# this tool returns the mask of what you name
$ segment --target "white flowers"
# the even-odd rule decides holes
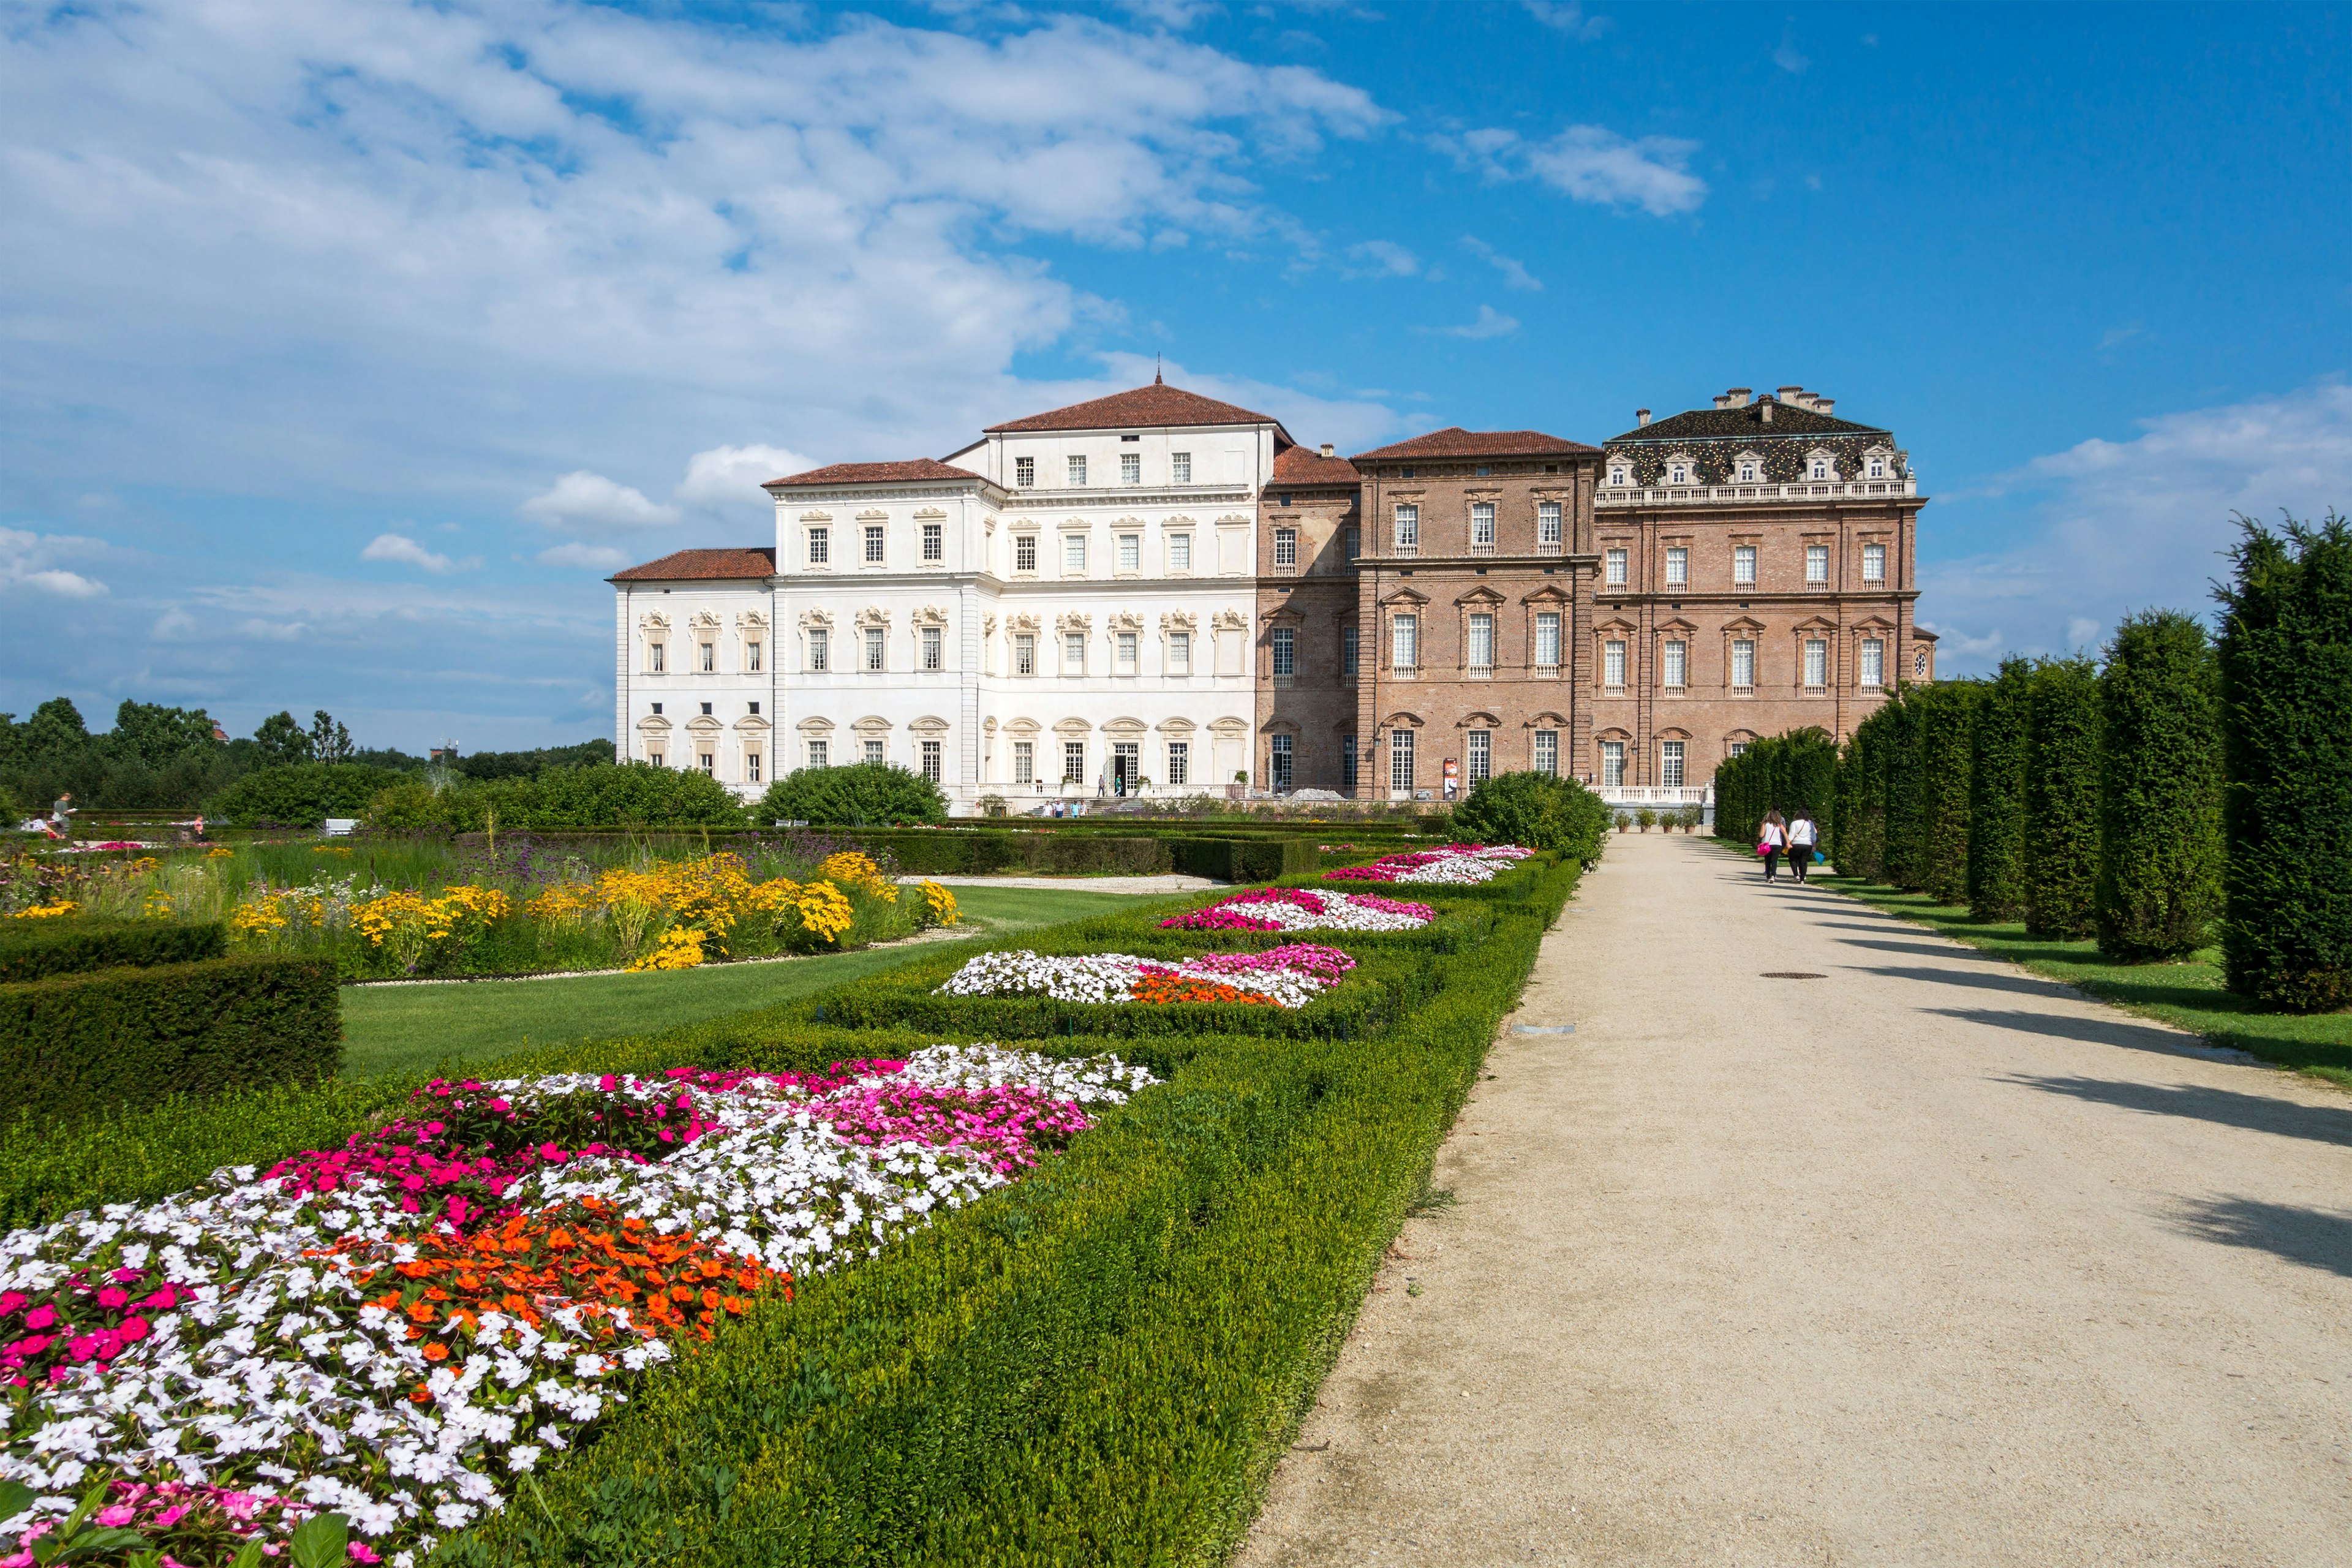
[[[1079,1003],[1181,1002],[1210,999],[1207,987],[1225,987],[1224,1000],[1237,991],[1290,1010],[1304,1006],[1339,978],[1338,973],[1289,963],[1276,956],[1210,954],[1172,965],[1122,953],[1051,958],[1026,949],[977,954],[935,990],[937,994],[965,996],[1033,996]]]

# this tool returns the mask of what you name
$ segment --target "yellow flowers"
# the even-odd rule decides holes
[[[855,912],[848,898],[830,881],[816,881],[803,889],[796,905],[803,929],[824,943],[833,943],[855,922]]]
[[[948,889],[934,881],[925,880],[919,885],[930,916],[929,923],[939,926],[950,926],[957,923],[959,918],[956,900]]]
[[[269,896],[242,902],[230,913],[227,922],[232,932],[240,938],[261,940],[285,930],[290,921],[281,896]]]
[[[233,858],[236,851],[227,847],[216,845],[207,849],[205,858],[210,859]]]
[[[685,969],[703,963],[707,933],[692,928],[675,926],[664,932],[656,947],[627,966],[632,972]]]
[[[487,925],[506,917],[513,906],[509,896],[501,890],[467,885],[446,887],[439,897],[429,900],[405,889],[388,890],[352,903],[352,925],[373,947],[386,950],[404,970],[413,970],[434,946],[456,939],[465,942],[478,936]]]
[[[861,887],[875,897],[895,903],[898,899],[898,889],[883,876],[879,867],[870,857],[860,851],[842,851],[829,857],[821,865],[822,875],[832,881]]]
[[[73,913],[80,907],[75,901],[65,901],[58,903],[30,907],[8,918],[23,920],[34,920],[66,916]]]

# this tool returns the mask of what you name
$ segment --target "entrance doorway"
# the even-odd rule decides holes
[[[1139,782],[1139,742],[1119,742],[1112,744],[1111,780],[1113,794],[1124,796],[1135,792]]]

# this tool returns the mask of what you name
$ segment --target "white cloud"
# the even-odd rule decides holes
[[[551,528],[579,531],[627,531],[675,524],[680,514],[676,507],[651,501],[639,490],[583,468],[562,475],[550,489],[523,502],[519,510],[527,517]]]
[[[103,550],[100,541],[68,535],[39,535],[22,530],[0,528],[0,590],[20,587],[64,598],[89,599],[105,595],[110,590],[105,583],[55,565],[56,561]]]
[[[1587,41],[1598,38],[1608,31],[1612,23],[1606,17],[1587,17],[1579,0],[1522,0],[1525,8],[1538,22],[1577,39]]]
[[[1187,29],[1206,16],[1220,12],[1224,8],[1214,0],[1113,0],[1119,9],[1139,20],[1175,31]]]
[[[1464,246],[1483,258],[1503,273],[1506,287],[1517,289],[1540,290],[1544,285],[1530,273],[1520,261],[1498,253],[1476,236],[1465,236],[1462,241]]]
[[[2092,439],[2030,462],[1990,495],[1956,501],[1971,509],[2011,496],[2026,505],[2032,537],[2007,550],[1923,565],[1922,611],[1964,639],[2010,634],[2002,651],[2058,652],[2079,648],[2129,611],[2152,607],[2210,611],[2210,585],[2229,570],[2224,552],[2238,538],[2233,513],[2275,522],[2283,507],[2302,517],[2352,507],[2352,386],[2332,382],[2283,395],[2141,420],[2141,435],[2125,441]]]
[[[1360,269],[1351,269],[1351,276],[1409,277],[1418,275],[1422,264],[1411,250],[1394,242],[1386,240],[1369,240],[1349,247],[1346,255],[1365,265]]]
[[[722,446],[697,453],[688,460],[686,475],[674,492],[677,500],[684,504],[710,510],[741,513],[748,508],[755,511],[769,510],[772,503],[759,487],[768,480],[806,471],[820,466],[817,460],[780,446],[754,444],[739,447]]]
[[[1772,60],[1782,70],[1790,74],[1804,74],[1811,62],[1798,49],[1793,39],[1793,26],[1784,30],[1783,38],[1771,54]]]
[[[381,533],[362,549],[360,558],[365,562],[392,562],[415,565],[429,573],[445,574],[453,569],[451,557],[431,552],[411,538],[395,533]]]
[[[574,542],[549,548],[539,552],[536,558],[542,564],[559,567],[584,567],[605,571],[615,570],[631,563],[630,555],[617,549]]]
[[[1517,331],[1520,324],[1517,319],[1499,313],[1489,305],[1480,304],[1475,320],[1464,325],[1435,329],[1441,335],[1474,340],[1490,339],[1510,335]]]
[[[1687,163],[1698,142],[1659,136],[1629,139],[1597,125],[1572,125],[1546,141],[1529,141],[1508,129],[1490,128],[1432,138],[1433,143],[1492,180],[1537,179],[1580,201],[1636,208],[1661,216],[1697,210],[1708,192],[1705,182],[1688,172]]]

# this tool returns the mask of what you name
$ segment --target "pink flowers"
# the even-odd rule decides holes
[[[1326,984],[1335,984],[1356,966],[1356,961],[1341,950],[1315,944],[1291,943],[1255,953],[1209,954],[1186,961],[1185,971],[1197,973],[1258,975],[1290,971],[1307,973]]]
[[[981,1155],[1000,1176],[1039,1163],[1042,1152],[1060,1149],[1090,1123],[1076,1103],[1051,1099],[1032,1087],[1009,1085],[978,1089],[895,1083],[862,1087],[832,1095],[812,1109],[848,1142],[864,1145],[911,1141],[937,1147],[968,1149]]]
[[[1296,889],[1262,889],[1234,894],[1202,909],[1160,921],[1164,929],[1260,931],[1332,930],[1369,931],[1413,930],[1426,924],[1435,914],[1431,906],[1375,897]]]
[[[152,1332],[150,1314],[173,1310],[194,1295],[187,1287],[165,1281],[160,1272],[123,1267],[94,1275],[87,1271],[68,1275],[47,1299],[37,1300],[20,1289],[0,1293],[0,1378],[18,1388],[63,1380],[68,1367],[90,1363],[106,1363]]]
[[[1339,868],[1325,873],[1325,880],[1424,883],[1466,885],[1488,881],[1508,866],[1535,853],[1516,846],[1478,846],[1467,844],[1450,844],[1442,847],[1394,853],[1367,866]]]

